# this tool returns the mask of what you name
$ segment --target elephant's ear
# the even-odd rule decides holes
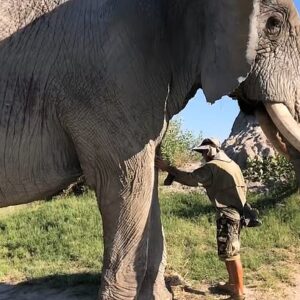
[[[206,23],[202,61],[201,80],[203,90],[207,100],[213,102],[228,94],[245,79],[255,58],[258,39],[257,30],[257,16],[259,12],[259,0],[208,0],[206,10]]]

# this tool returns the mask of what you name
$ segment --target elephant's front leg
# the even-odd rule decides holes
[[[107,178],[107,182],[105,186],[101,185],[101,190],[97,191],[99,200],[99,204],[102,216],[104,232],[104,241],[105,245],[101,287],[99,299],[104,300],[119,300],[140,299],[139,294],[144,295],[143,289],[149,288],[149,285],[143,285],[148,267],[150,235],[151,222],[151,205],[153,196],[154,174],[154,163],[155,147],[148,145],[144,150],[126,162],[120,167],[118,172],[110,171],[110,174],[106,174]],[[163,247],[160,243],[156,252],[161,260],[163,256]],[[154,295],[143,299],[158,299],[165,300],[164,295]],[[153,291],[153,285],[159,283],[154,281],[150,287]],[[151,268],[158,263],[152,263]],[[158,278],[163,281],[163,275]],[[158,286],[164,286],[162,281]],[[159,217],[157,217],[155,222],[159,221]]]

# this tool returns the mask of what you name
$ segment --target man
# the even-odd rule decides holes
[[[225,262],[229,277],[229,281],[224,285],[218,287],[224,290],[231,294],[229,299],[238,300],[245,299],[243,281],[243,269],[239,253],[240,249],[240,223],[246,201],[246,185],[241,171],[238,165],[227,156],[220,148],[220,142],[216,139],[212,138],[208,138],[203,140],[201,144],[193,149],[193,150],[201,153],[206,163],[204,165],[192,172],[188,172],[182,171],[170,165],[165,161],[158,157],[156,159],[156,167],[167,172],[179,183],[190,186],[202,186],[206,189],[208,196],[216,210],[217,216],[216,220],[217,226],[217,242],[219,258]]]

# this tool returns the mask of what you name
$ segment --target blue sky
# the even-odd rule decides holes
[[[179,113],[176,117],[182,120],[183,129],[192,131],[197,137],[202,131],[203,137],[210,136],[218,137],[222,141],[229,136],[233,123],[235,119],[239,112],[239,108],[237,102],[232,100],[228,97],[224,97],[220,100],[216,102],[212,105],[206,102],[205,98],[203,94],[202,90],[200,90],[193,99],[191,99],[185,109]],[[294,0],[295,4],[300,12],[300,0]]]

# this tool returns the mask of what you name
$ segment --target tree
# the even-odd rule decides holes
[[[171,164],[182,165],[188,162],[193,161],[199,158],[198,154],[191,150],[194,146],[200,143],[202,139],[202,134],[201,132],[197,138],[191,131],[183,130],[182,127],[182,122],[179,118],[174,120],[170,121],[169,127],[165,136],[163,140],[161,150],[163,158],[169,161]]]

